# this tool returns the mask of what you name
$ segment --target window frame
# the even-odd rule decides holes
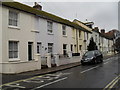
[[[81,31],[79,29],[79,39],[81,39]]]
[[[67,44],[63,44],[63,55],[67,55]],[[65,53],[64,54],[64,52],[65,52]]]
[[[67,36],[66,25],[62,25],[62,34],[63,36]]]
[[[9,11],[8,16],[8,25],[14,27],[19,27],[19,12],[14,10],[9,10],[8,13]],[[10,17],[10,13],[11,11],[12,15]],[[16,13],[16,18],[14,17],[15,15]],[[11,23],[10,25],[10,21],[11,19]],[[13,16],[13,14],[14,14],[14,15]],[[16,22],[16,23],[15,24],[15,22]]]
[[[47,32],[51,34],[52,32],[53,34],[53,22],[51,21],[47,21]]]
[[[53,43],[48,43],[48,48],[48,53],[53,53]],[[51,51],[49,51],[50,50],[51,48]],[[50,45],[51,45],[51,46],[50,47]]]
[[[8,41],[8,55],[9,61],[13,61],[20,60],[19,57],[19,41],[11,41],[12,40]],[[10,49],[10,42],[12,42],[13,46],[12,47],[13,51],[12,49],[11,51]],[[14,50],[15,48],[13,47],[15,47],[15,43],[17,43],[17,50]],[[13,52],[13,55],[14,56],[10,57],[10,52]],[[16,58],[14,53],[17,52],[17,56]]]
[[[41,42],[37,42],[37,54],[40,54],[41,52],[41,44],[42,46]],[[39,47],[39,48],[38,49],[38,47]]]

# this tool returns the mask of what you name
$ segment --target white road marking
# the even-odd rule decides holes
[[[33,90],[44,87],[52,84],[66,79],[69,77],[64,77],[66,78],[59,79],[55,81],[51,82],[48,83],[40,86],[33,89],[30,90]]]
[[[108,62],[103,63],[106,64],[110,62]]]
[[[24,88],[26,87],[15,85],[7,85],[5,86],[13,87]]]
[[[84,73],[88,71],[92,70],[100,66],[97,66],[90,68],[79,73]]]
[[[92,70],[98,67],[99,67],[99,65],[88,69],[81,72],[79,73],[84,73],[88,71]],[[103,64],[106,64],[110,62],[110,60],[114,59],[112,58],[110,58],[107,60],[108,59],[104,60],[105,63]],[[108,61],[109,62],[105,62],[106,61]],[[116,58],[115,59],[116,61]]]
[[[113,59],[105,59],[107,60],[102,60],[105,61],[109,61]]]

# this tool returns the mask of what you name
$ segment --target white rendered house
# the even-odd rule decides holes
[[[37,49],[36,51],[36,46],[37,46],[35,42],[35,27],[34,25],[35,15],[29,13],[19,9],[17,9],[13,6],[16,5],[16,6],[20,4],[18,3],[8,2],[10,3],[3,3],[1,8],[0,9],[2,9],[1,14],[2,12],[2,28],[0,32],[0,33],[2,37],[2,45],[0,47],[2,47],[2,50],[0,50],[2,54],[0,57],[1,57],[0,62],[0,66],[2,67],[2,71],[1,69],[0,73],[18,73],[32,70],[41,69],[41,67],[39,63],[39,60],[36,59]],[[18,7],[19,8],[21,6],[18,6]]]
[[[41,66],[40,55],[44,57],[47,53],[51,53],[55,54],[56,53],[60,55],[65,55],[69,53],[76,53],[77,50],[76,45],[76,39],[72,37],[75,36],[76,38],[76,34],[73,35],[73,32],[77,32],[72,29],[80,29],[81,27],[65,19],[63,19],[59,17],[40,10],[42,8],[38,7],[38,6],[33,8],[29,6],[16,2],[3,2],[2,5],[2,7],[0,7],[0,11],[2,14],[1,18],[2,18],[1,22],[2,28],[0,32],[1,36],[0,40],[1,40],[0,46],[3,48],[0,48],[0,67],[2,67],[2,70],[1,68],[0,73],[17,73],[34,70],[41,69]]]

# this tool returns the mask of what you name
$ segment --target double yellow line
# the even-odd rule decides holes
[[[118,76],[109,83],[103,90],[111,90],[114,86],[119,80],[120,79],[120,75]]]

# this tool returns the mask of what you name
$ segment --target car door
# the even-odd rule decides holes
[[[99,54],[97,50],[95,52],[96,61],[98,62],[99,60]]]

